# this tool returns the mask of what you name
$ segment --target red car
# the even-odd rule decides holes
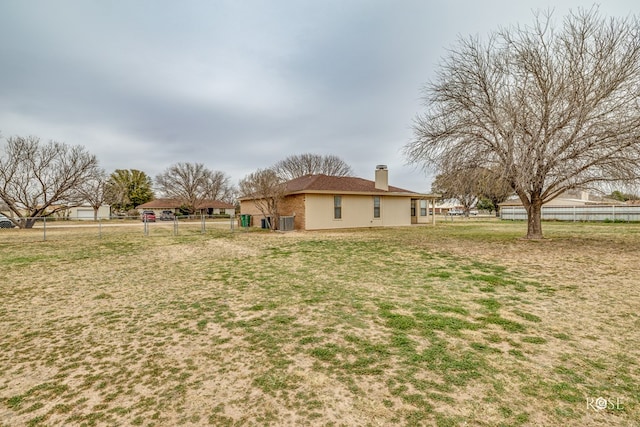
[[[154,212],[152,211],[143,211],[141,218],[143,222],[156,222],[156,217]]]

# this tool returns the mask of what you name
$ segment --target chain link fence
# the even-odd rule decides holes
[[[0,229],[0,243],[4,240],[11,241],[19,240],[27,242],[32,241],[44,241],[78,239],[100,239],[125,233],[146,237],[163,236],[209,235],[217,233],[230,233],[246,231],[250,228],[240,223],[239,217],[233,216],[224,218],[212,216],[199,215],[195,216],[177,216],[172,219],[149,221],[145,218],[120,216],[107,219],[101,218],[94,220],[74,220],[51,218],[37,218],[32,228],[22,229],[17,227]]]

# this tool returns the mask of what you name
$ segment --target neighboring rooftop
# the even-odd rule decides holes
[[[177,199],[163,198],[159,198],[138,206],[135,208],[146,209],[160,209],[164,208],[175,209],[179,208],[185,203]],[[234,208],[234,205],[224,202],[216,200],[204,200],[195,207],[197,209],[204,209],[208,208],[221,209],[229,209]]]
[[[626,203],[607,197],[580,190],[568,190],[556,198],[544,204],[546,206],[552,205],[556,206],[567,205],[625,205]],[[522,204],[519,198],[515,197],[499,204],[502,206],[521,206]]]

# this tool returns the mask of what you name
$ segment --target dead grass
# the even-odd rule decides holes
[[[44,243],[18,231],[0,232],[0,319],[0,425],[296,425],[368,425],[511,426],[515,425],[624,426],[640,424],[640,288],[640,226],[632,224],[545,224],[545,242],[522,241],[522,223],[456,222],[431,227],[315,233],[229,233],[212,230],[203,235],[141,234],[112,229],[100,239],[87,237],[88,230],[64,231]],[[598,410],[596,398],[604,398],[607,408]]]

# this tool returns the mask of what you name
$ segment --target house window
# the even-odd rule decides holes
[[[342,214],[341,207],[341,196],[334,196],[334,219],[341,219],[341,212]]]
[[[373,203],[374,207],[373,210],[373,214],[374,218],[380,218],[380,196],[373,196]]]
[[[427,201],[425,200],[420,200],[420,215],[423,216],[427,216]]]
[[[224,215],[225,213],[225,208],[220,208],[219,210],[219,214]]]

